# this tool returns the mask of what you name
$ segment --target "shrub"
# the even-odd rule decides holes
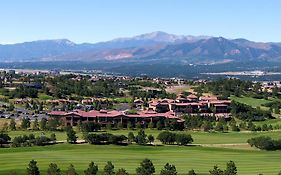
[[[164,131],[160,133],[157,137],[158,141],[159,140],[164,144],[174,144],[174,143],[176,140],[176,134],[168,131]]]
[[[175,139],[177,144],[180,145],[185,145],[193,142],[193,139],[190,134],[186,134],[182,133],[184,134],[176,134],[176,135]]]
[[[281,148],[281,139],[277,140],[273,140],[271,137],[265,136],[262,136],[258,137],[252,138],[247,141],[250,146],[255,146],[257,148],[265,150],[280,150]]]

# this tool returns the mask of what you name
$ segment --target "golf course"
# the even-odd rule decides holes
[[[49,163],[56,163],[64,173],[69,165],[73,164],[78,173],[82,174],[92,160],[99,166],[99,174],[103,174],[103,167],[107,161],[112,161],[116,169],[125,168],[129,174],[135,174],[136,169],[144,158],[148,158],[152,160],[156,169],[156,174],[159,174],[160,171],[167,162],[175,165],[179,174],[186,174],[189,170],[193,169],[200,175],[207,175],[214,165],[218,165],[221,169],[225,168],[227,162],[231,160],[235,162],[238,169],[238,175],[255,175],[259,174],[272,175],[276,175],[281,170],[280,166],[281,162],[281,151],[262,151],[251,147],[245,142],[250,138],[263,135],[277,138],[281,133],[281,131],[259,132],[231,132],[227,133],[207,132],[187,132],[192,135],[194,142],[191,146],[162,145],[156,140],[154,146],[142,146],[134,144],[128,146],[106,145],[74,144],[63,143],[54,145],[39,147],[40,146],[12,148],[3,148],[0,152],[0,174],[13,174],[22,175],[26,173],[26,168],[30,160],[34,159],[38,162],[38,166],[42,174],[46,174]],[[29,131],[11,131],[9,136],[14,137],[18,135],[32,133]],[[55,132],[57,136],[57,140],[64,140],[66,137],[64,132]],[[114,134],[127,134],[129,130],[110,131]],[[146,133],[156,136],[159,131],[146,129]],[[42,134],[42,132],[32,132],[36,135]],[[77,136],[81,138],[81,133]],[[46,135],[51,134],[47,131]]]

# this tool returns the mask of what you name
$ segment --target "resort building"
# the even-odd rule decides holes
[[[220,114],[219,116],[224,113],[226,114],[230,113],[230,107],[231,101],[229,100],[220,100],[215,96],[202,96],[198,98],[198,97],[192,94],[185,97],[183,95],[179,95],[175,100],[168,99],[158,100],[151,101],[149,104],[149,108],[160,113],[162,112],[164,113],[169,111],[186,114],[186,113],[191,114],[216,114],[214,115]]]
[[[142,124],[140,125],[145,125],[151,122],[155,124],[159,121],[163,121],[166,119],[176,120],[178,123],[182,123],[185,121],[180,118],[176,116],[174,112],[158,113],[154,111],[150,110],[144,111],[140,111],[132,114],[128,113],[125,112],[127,111],[118,111],[112,110],[114,111],[100,110],[101,111],[94,110],[87,112],[79,110],[75,110],[75,111],[68,112],[60,111],[53,111],[49,113],[48,114],[51,119],[58,119],[65,123],[65,125],[68,125],[75,126],[80,122],[94,122],[99,123],[103,126],[106,126],[106,124],[114,124],[112,125],[119,123],[119,122],[123,124],[123,126],[126,126],[129,122],[134,126],[138,123]]]

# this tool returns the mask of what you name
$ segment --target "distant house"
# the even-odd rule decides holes
[[[149,108],[160,113],[162,113],[166,112],[171,111],[171,104],[174,103],[174,100],[170,99],[164,99],[160,100],[152,101],[149,103]]]
[[[135,101],[133,102],[135,107],[138,109],[142,109],[144,104],[144,101],[140,99],[135,99],[137,100],[133,100]]]

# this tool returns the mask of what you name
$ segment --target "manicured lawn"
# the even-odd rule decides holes
[[[53,99],[53,97],[48,95],[44,93],[39,93],[38,95],[38,99],[43,100],[49,100]]]
[[[259,172],[267,175],[275,175],[281,170],[280,166],[281,162],[281,151],[262,151],[252,148],[242,148],[248,145],[237,146],[236,144],[245,144],[247,139],[261,135],[265,135],[280,139],[281,131],[263,132],[246,132],[212,133],[185,131],[181,131],[192,134],[195,144],[233,144],[235,145],[227,145],[228,149],[220,148],[225,146],[213,145],[217,147],[185,146],[139,146],[134,144],[128,146],[100,145],[78,144],[79,145],[62,144],[40,147],[4,148],[0,150],[0,174],[8,174],[16,170],[17,175],[21,175],[25,174],[26,166],[31,159],[38,160],[38,165],[44,175],[50,162],[57,163],[63,172],[66,170],[70,163],[73,163],[81,175],[83,171],[87,167],[90,161],[96,162],[99,166],[100,174],[101,174],[106,161],[112,161],[117,169],[123,167],[131,174],[135,174],[135,169],[143,158],[150,158],[153,162],[156,168],[157,175],[166,162],[168,162],[176,165],[179,174],[186,174],[189,169],[194,169],[201,175],[207,175],[209,170],[216,164],[225,169],[226,161],[233,160],[237,164],[239,175],[257,175]],[[10,131],[9,136],[14,137],[20,135],[32,133],[36,135],[42,134],[42,131]],[[55,132],[58,140],[66,140],[66,132]],[[114,134],[122,134],[127,135],[130,130],[125,130],[108,131]],[[145,134],[151,134],[157,137],[159,131],[147,129]],[[82,133],[78,132],[79,139],[82,139]],[[53,132],[43,132],[48,136]],[[137,134],[136,130],[131,131]],[[158,140],[156,143],[160,144]]]
[[[192,135],[195,144],[229,144],[246,143],[249,138],[260,136],[269,136],[273,138],[281,138],[281,131],[277,130],[279,131],[261,132],[231,132],[227,133],[213,132],[205,132],[197,131],[199,132],[193,131],[181,131],[179,132],[184,132]],[[147,135],[152,134],[155,138],[158,136],[159,132],[158,130],[152,130],[148,129],[144,131]],[[122,134],[126,135],[131,131],[125,130],[118,130],[114,131],[110,131],[111,133],[116,134]],[[132,131],[136,136],[137,132],[138,131]]]
[[[250,97],[243,97],[245,96],[241,97],[231,96],[231,100],[232,100],[242,103],[249,105],[256,108],[257,106],[258,108],[258,106],[263,108],[266,109],[266,107],[263,107],[260,105],[265,104],[270,102],[270,100],[262,99],[258,99]]]
[[[133,100],[132,99],[131,97],[121,97],[119,98],[113,98],[112,100],[116,101],[118,103],[129,103]]]
[[[40,147],[14,148],[1,149],[0,154],[0,174],[8,174],[14,171],[19,175],[25,174],[26,169],[28,162],[32,159],[38,160],[38,165],[42,173],[45,174],[48,164],[51,162],[57,163],[60,168],[64,172],[70,163],[74,164],[79,173],[83,175],[83,170],[86,169],[90,161],[93,161],[99,165],[100,174],[102,174],[103,168],[107,161],[112,161],[116,169],[123,167],[131,174],[135,174],[135,170],[141,160],[148,158],[152,160],[156,168],[156,174],[158,174],[166,162],[171,163],[175,165],[179,174],[186,174],[188,170],[193,169],[201,175],[207,175],[209,170],[216,164],[225,169],[225,163],[230,160],[234,160],[238,168],[238,175],[257,175],[259,172],[267,175],[276,175],[280,170],[281,158],[280,160],[281,152],[279,151],[272,152],[253,150],[238,150],[219,148],[211,148],[184,146],[142,146],[132,145],[128,146],[100,145],[89,145],[87,144],[79,145],[59,144],[59,145]]]
[[[269,136],[273,138],[281,138],[281,131],[259,132],[233,132],[225,133],[215,132],[207,133],[209,132],[183,131],[177,131],[187,133],[192,135],[195,144],[235,144],[246,143],[249,138],[265,135],[265,136]],[[33,133],[35,136],[39,136],[43,133],[47,136],[51,136],[51,133],[55,133],[57,138],[57,140],[66,140],[66,134],[65,132],[61,132],[55,131],[57,132],[47,131],[10,131],[9,134],[12,138],[20,135]],[[122,134],[127,136],[129,132],[133,132],[136,136],[138,131],[136,130],[124,130],[126,129],[122,130],[106,131],[115,134]],[[160,131],[156,130],[154,130],[146,129],[145,132],[147,135],[151,134],[156,138],[158,135]],[[81,132],[77,132],[78,139],[82,139],[82,134]],[[101,131],[97,133],[101,133],[103,131]],[[157,144],[161,142],[156,142]]]
[[[271,123],[272,126],[279,125],[281,126],[281,119],[270,119],[268,120],[256,122],[253,123],[260,126],[262,126],[264,124],[270,125]]]

